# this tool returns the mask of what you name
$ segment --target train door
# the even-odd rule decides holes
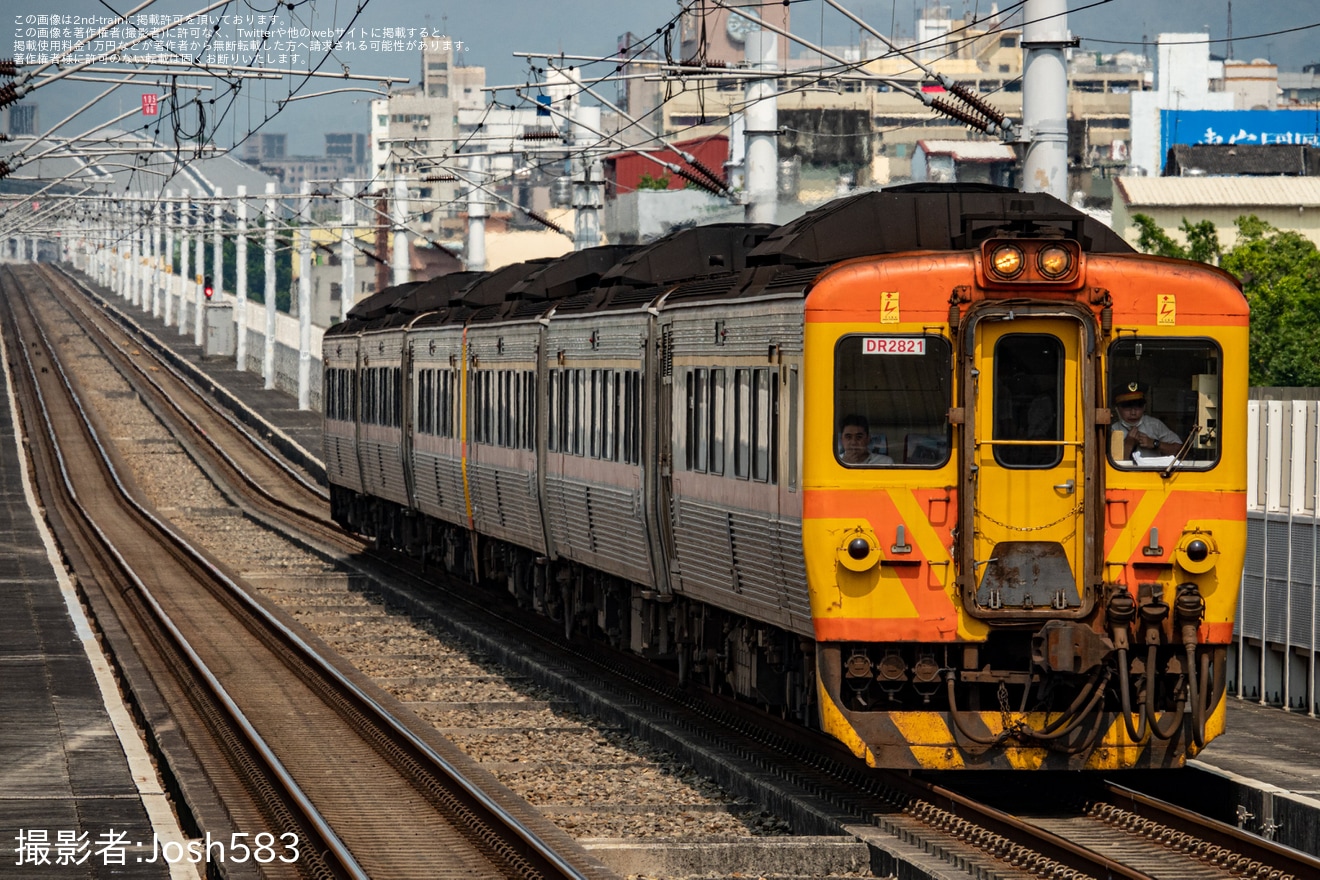
[[[656,420],[655,442],[658,477],[655,495],[655,518],[663,550],[663,566],[656,571],[662,592],[670,592],[681,576],[676,552],[673,528],[673,483],[672,479],[674,442],[673,431],[673,327],[668,324],[655,329],[659,338],[656,373],[658,380],[655,384]],[[660,574],[666,574],[667,578],[660,578]]]
[[[405,495],[409,507],[414,509],[418,506],[415,485],[414,456],[416,401],[416,385],[413,373],[414,361],[414,343],[409,338],[401,349],[398,391],[400,414],[400,453]]]
[[[1096,451],[1086,442],[1094,420],[1093,342],[1089,323],[1061,313],[1034,315],[1020,307],[982,315],[972,326],[971,356],[964,385],[971,393],[968,485],[972,503],[966,506],[970,559],[963,558],[964,601],[973,614],[983,617],[1075,617],[1089,612],[1094,596],[1088,586],[1093,572],[1090,483]]]

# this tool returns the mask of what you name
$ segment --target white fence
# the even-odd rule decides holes
[[[1317,650],[1320,646],[1320,623],[1315,600],[1320,579],[1316,564],[1320,526],[1320,402],[1313,400],[1252,400],[1248,406],[1248,544],[1237,623],[1233,692],[1245,698],[1318,715],[1317,698]]]

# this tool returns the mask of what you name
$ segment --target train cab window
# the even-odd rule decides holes
[[[834,421],[836,459],[845,467],[940,467],[949,461],[951,432],[947,415],[951,402],[951,346],[947,340],[937,336],[885,336],[859,334],[842,337],[836,346]],[[868,434],[866,459],[860,463],[846,463],[840,435],[841,423],[846,419],[855,426],[865,421]]]
[[[1064,353],[1062,341],[1052,335],[1012,333],[1002,336],[995,344],[993,386],[993,423],[994,457],[1000,465],[1017,468],[1049,468],[1057,466],[1062,460],[1063,444],[1062,408],[1064,372]]]
[[[1112,464],[1119,469],[1167,468],[1171,464],[1180,469],[1205,469],[1215,466],[1220,456],[1219,430],[1222,352],[1216,343],[1208,339],[1125,337],[1113,343],[1108,350],[1107,401],[1113,414],[1107,453]]]

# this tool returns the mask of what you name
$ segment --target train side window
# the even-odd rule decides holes
[[[798,368],[794,366],[788,369],[787,388],[789,400],[787,428],[788,454],[787,459],[788,471],[787,484],[790,489],[797,489],[797,477],[799,469],[799,407]]]
[[[438,434],[443,437],[453,437],[452,416],[452,370],[440,370],[437,407],[439,416]]]
[[[374,390],[373,386],[374,380],[374,374],[372,369],[364,369],[360,378],[362,385],[362,421],[367,424],[373,423],[374,419],[373,404]]]
[[[947,415],[952,399],[951,346],[948,340],[935,335],[892,335],[852,334],[839,338],[835,352],[833,433],[836,459],[845,467],[941,467],[950,460],[951,430]],[[852,414],[866,418],[870,434],[868,450],[874,463],[845,464],[839,439],[841,421]]]
[[[518,399],[519,388],[514,381],[514,372],[510,370],[505,370],[500,372],[500,391],[501,395],[500,418],[500,430],[499,445],[512,448],[516,446],[515,433],[517,429]]]
[[[606,461],[614,460],[613,447],[615,403],[614,398],[614,381],[615,371],[610,369],[604,369],[600,371],[599,386],[599,408],[598,412],[600,441],[599,448],[599,458]]]
[[[445,371],[433,368],[430,372],[430,386],[429,395],[431,412],[430,431],[433,435],[443,436],[444,424],[444,408],[445,399],[443,393]]]
[[[1220,456],[1220,413],[1222,389],[1222,350],[1212,339],[1126,336],[1109,345],[1107,361],[1107,403],[1114,415],[1107,452],[1112,465],[1120,469],[1166,468],[1171,464],[1180,469],[1208,469],[1216,465]],[[1165,442],[1161,450],[1149,452],[1137,448],[1127,453],[1126,434],[1129,429],[1139,430],[1144,435]],[[1136,397],[1140,405],[1120,408],[1116,405],[1121,394],[1129,401]],[[1182,445],[1181,454],[1169,452],[1173,438]]]
[[[776,444],[778,391],[777,384],[771,381],[771,371],[765,367],[753,370],[752,405],[753,445],[752,480],[775,483],[774,463],[774,448]]]
[[[624,373],[623,414],[624,433],[622,440],[622,459],[625,463],[635,465],[640,463],[641,401],[641,377],[639,371],[629,370]]]
[[[704,427],[707,421],[708,370],[699,368],[689,371],[686,378],[687,398],[687,413],[686,448],[687,470],[705,473],[708,463],[708,437]]]
[[[573,437],[573,454],[583,457],[585,449],[585,435],[587,426],[586,417],[587,402],[586,395],[586,369],[577,369],[572,372],[574,376],[573,389],[574,398]]]
[[[562,420],[559,414],[560,382],[559,383],[560,374],[559,370],[549,370],[547,374],[547,451],[558,451],[560,447],[558,432]]]
[[[714,475],[723,475],[725,467],[725,408],[726,392],[725,383],[726,371],[722,369],[711,369],[710,374],[709,399],[709,413],[706,429],[709,435],[709,462],[708,472]]]
[[[734,423],[732,440],[733,450],[733,475],[740,479],[747,479],[750,475],[752,421],[751,416],[751,369],[741,368],[734,371],[733,406]]]
[[[589,431],[588,455],[593,458],[600,458],[600,453],[602,426],[601,400],[602,388],[602,369],[592,369],[589,373],[588,423]]]
[[[428,390],[430,370],[423,369],[418,371],[417,375],[414,422],[417,433],[430,433],[429,426],[429,412],[430,404]]]
[[[521,448],[528,450],[535,450],[536,426],[536,374],[532,371],[523,371],[521,377],[523,388],[522,432]]]
[[[404,380],[403,369],[396,367],[389,371],[389,381],[393,395],[393,405],[389,410],[389,426],[398,427],[404,423]]]
[[[484,375],[484,395],[482,411],[484,424],[483,429],[485,443],[495,443],[495,434],[498,417],[497,409],[498,403],[498,374],[488,370]]]

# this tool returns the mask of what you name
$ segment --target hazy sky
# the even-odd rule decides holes
[[[353,20],[357,0],[305,0],[292,11],[269,0],[235,1],[213,12],[243,18],[226,24],[215,40],[234,39],[233,27],[255,28],[254,16],[277,9],[282,23],[315,32],[336,26],[366,28],[368,40],[384,37],[390,27],[405,43],[425,29],[464,42],[466,63],[486,67],[488,84],[523,83],[528,77],[526,61],[512,57],[512,51],[606,54],[613,52],[619,35],[629,31],[643,36],[667,25],[680,9],[674,0],[466,0],[367,0],[365,10]],[[1208,32],[1213,41],[1226,38],[1229,0],[1111,0],[1091,3],[1069,0],[1069,26],[1085,51],[1141,50],[1140,41],[1162,32]],[[1264,36],[1256,35],[1320,24],[1320,6],[1313,0],[1239,0],[1234,11],[1234,57],[1270,57],[1284,70],[1299,70],[1303,64],[1320,60],[1320,27]],[[291,152],[320,154],[323,146],[321,131],[365,129],[367,94],[355,93],[292,103],[262,130],[289,133]],[[206,104],[208,126],[220,119],[218,141],[239,136],[263,120],[274,100],[289,95],[286,83],[248,83],[239,97],[215,92],[216,104]],[[793,0],[793,30],[810,41],[836,45],[856,42],[857,30],[819,0]],[[339,71],[345,63],[353,73],[418,77],[420,62],[417,50],[386,51],[365,46],[338,55],[321,69]],[[844,0],[846,5],[882,32],[910,37],[914,13],[923,5],[912,0]],[[52,124],[106,87],[66,82],[39,90],[26,99],[39,103],[42,128]],[[75,133],[138,104],[144,88],[125,85],[63,133]],[[38,0],[2,0],[7,21],[15,32],[37,26],[36,16],[56,5]],[[104,16],[133,7],[125,0],[61,0],[61,14]],[[201,8],[202,0],[160,0],[144,13],[185,12]],[[988,15],[992,4],[980,0],[946,3],[953,15]],[[303,86],[304,93],[344,86],[344,81],[319,81]],[[13,56],[15,33],[0,48],[0,58]],[[1227,47],[1216,41],[1211,52],[1224,55]],[[1003,11],[1018,5],[1010,1],[997,4]],[[294,63],[305,68],[307,51]]]

